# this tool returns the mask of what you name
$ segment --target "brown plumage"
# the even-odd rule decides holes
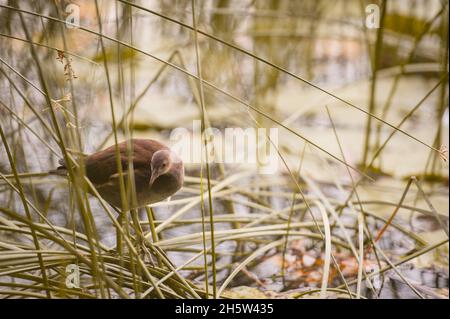
[[[183,163],[179,157],[165,145],[157,141],[149,139],[132,139],[132,161],[134,173],[136,196],[136,202],[133,206],[130,188],[126,187],[128,207],[135,208],[151,204],[165,199],[175,193],[182,187],[184,176],[184,170]],[[122,206],[120,191],[120,180],[115,156],[116,154],[115,145],[88,156],[85,159],[86,176],[92,182],[99,193],[107,202],[114,206],[121,208]],[[118,144],[125,186],[128,180],[128,168],[127,141]],[[58,174],[65,173],[66,167],[63,162],[57,170]]]

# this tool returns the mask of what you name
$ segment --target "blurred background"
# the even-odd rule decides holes
[[[169,297],[196,297],[190,286],[202,297],[279,298],[448,298],[448,23],[448,0],[340,0],[334,1],[314,0],[98,1],[23,1],[1,0],[0,5],[0,120],[2,139],[0,150],[0,297],[150,297],[155,293],[137,259],[149,266]],[[256,166],[185,161],[187,179],[182,190],[166,202],[158,203],[138,213],[146,238],[165,255],[155,260],[139,251],[141,243],[134,237],[138,254],[115,256],[116,236],[113,221],[94,197],[74,198],[73,190],[80,182],[47,175],[65,152],[75,156],[91,153],[128,138],[154,138],[171,145],[172,130],[183,127],[194,135],[193,121],[200,121],[207,128],[277,128],[278,170],[272,174],[259,174]],[[63,287],[65,266],[74,262],[81,267],[83,288],[72,290]],[[73,249],[84,251],[90,263],[56,240],[56,232],[55,226]],[[161,273],[178,278],[187,295],[177,291]],[[165,258],[179,268],[175,271],[161,261]],[[44,244],[41,255],[35,241]],[[123,288],[116,289],[107,277]]]

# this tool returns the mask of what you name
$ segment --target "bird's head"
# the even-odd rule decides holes
[[[151,172],[150,185],[152,185],[158,177],[163,175],[167,173],[171,170],[173,163],[177,161],[177,157],[172,151],[164,149],[165,150],[160,150],[154,153],[151,160]]]

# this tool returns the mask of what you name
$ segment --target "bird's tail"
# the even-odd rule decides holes
[[[66,176],[68,174],[66,165],[64,160],[62,159],[61,159],[57,162],[59,162],[60,166],[58,166],[55,170],[51,170],[50,169],[49,174],[53,175]]]

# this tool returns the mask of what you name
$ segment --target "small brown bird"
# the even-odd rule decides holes
[[[131,139],[132,150],[131,157],[127,155],[127,141],[118,144],[122,169],[124,180],[124,184],[127,185],[128,173],[128,160],[131,159],[133,165],[136,196],[136,201],[133,206],[130,196],[128,196],[128,208],[136,208],[151,204],[165,199],[178,191],[182,187],[184,178],[184,168],[182,160],[169,148],[163,144],[157,141],[149,139]],[[120,188],[120,181],[116,159],[116,150],[114,145],[106,149],[90,155],[85,158],[85,165],[86,175],[95,187],[102,198],[112,205],[117,207],[122,208]],[[59,175],[63,174],[67,174],[67,167],[62,161],[56,171]],[[126,187],[126,194],[132,193]]]

